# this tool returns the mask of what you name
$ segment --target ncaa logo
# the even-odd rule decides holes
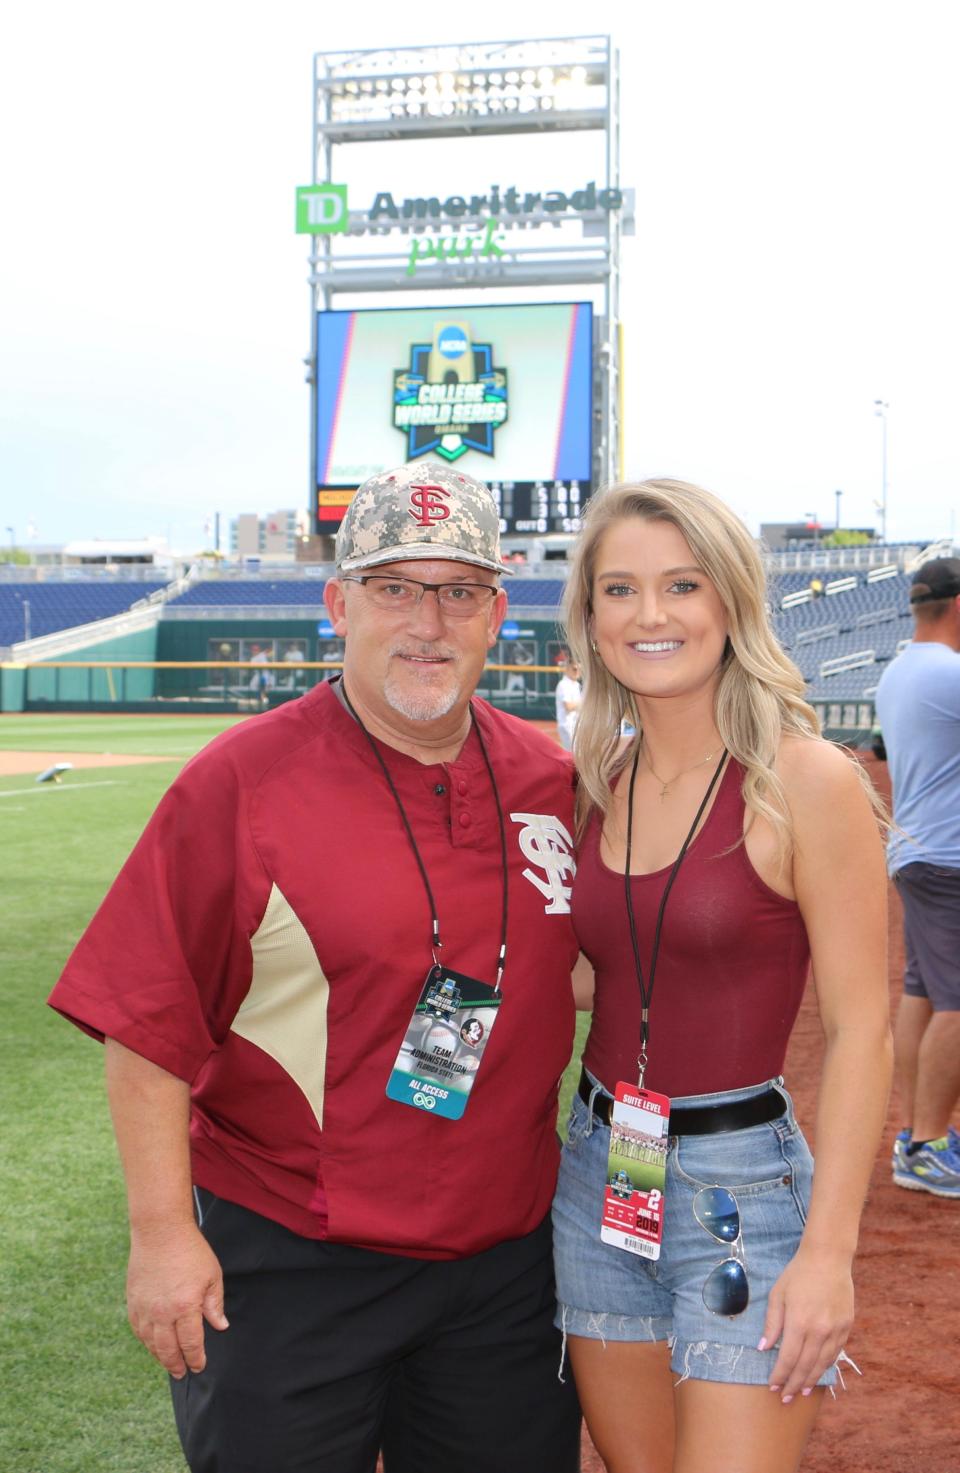
[[[436,340],[437,348],[445,359],[454,359],[460,357],[468,350],[469,343],[462,329],[455,325],[448,325],[441,330]]]
[[[450,493],[440,486],[429,484],[411,486],[409,513],[421,527],[430,527],[448,518],[450,514],[450,509],[441,498],[448,498]]]

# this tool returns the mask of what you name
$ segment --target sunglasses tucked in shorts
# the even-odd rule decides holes
[[[786,1112],[773,1121],[738,1130],[670,1138],[666,1168],[664,1237],[660,1260],[650,1261],[601,1241],[600,1221],[611,1131],[575,1095],[553,1211],[558,1301],[557,1323],[567,1334],[605,1341],[670,1341],[672,1370],[682,1378],[766,1386],[777,1357],[776,1350],[758,1351],[770,1289],[795,1253],[803,1230],[813,1175],[813,1158],[796,1122],[790,1097],[783,1090]],[[703,1302],[703,1285],[730,1251],[701,1226],[694,1211],[694,1200],[704,1187],[728,1187],[739,1208],[742,1255],[749,1285],[749,1304],[742,1313],[729,1317],[711,1312]],[[710,1106],[750,1098],[772,1087],[767,1083],[749,1088],[673,1100],[674,1107]],[[837,1379],[836,1366],[829,1367],[818,1384],[831,1387]]]

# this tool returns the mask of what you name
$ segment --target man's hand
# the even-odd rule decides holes
[[[190,1222],[174,1227],[133,1230],[127,1281],[128,1317],[134,1333],[170,1375],[180,1380],[187,1371],[202,1372],[206,1363],[203,1319],[218,1332],[229,1328],[223,1309],[223,1279],[219,1263],[199,1229]]]

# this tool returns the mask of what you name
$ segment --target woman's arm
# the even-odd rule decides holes
[[[572,981],[576,1010],[591,1011],[593,1006],[595,980],[592,965],[582,951],[579,955],[572,974]]]
[[[875,815],[848,756],[826,743],[786,738],[778,764],[794,826],[793,883],[808,933],[820,1014],[825,1036],[825,1053],[816,1117],[816,1168],[808,1219],[798,1252],[771,1291],[763,1339],[766,1345],[782,1342],[769,1385],[787,1401],[800,1391],[807,1395],[842,1348],[853,1318],[852,1265],[863,1204],[885,1118],[892,1068],[887,965],[887,885],[882,844]]]

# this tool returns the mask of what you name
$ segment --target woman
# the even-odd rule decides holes
[[[589,1429],[610,1473],[784,1473],[797,1468],[825,1387],[833,1384],[854,1310],[851,1268],[863,1200],[884,1119],[891,1065],[887,1004],[885,874],[875,806],[857,764],[821,738],[799,674],[778,647],[767,617],[762,563],[748,531],[717,498],[689,484],[664,480],[611,488],[592,501],[567,587],[566,620],[570,645],[586,674],[576,746],[580,780],[580,859],[572,906],[580,941],[596,972],[594,1012],[555,1205],[559,1314]],[[778,1077],[811,960],[826,1045],[816,1122],[817,1173]],[[637,731],[624,748],[619,735],[624,717]],[[656,1118],[669,1108],[672,1116],[661,1138]]]

